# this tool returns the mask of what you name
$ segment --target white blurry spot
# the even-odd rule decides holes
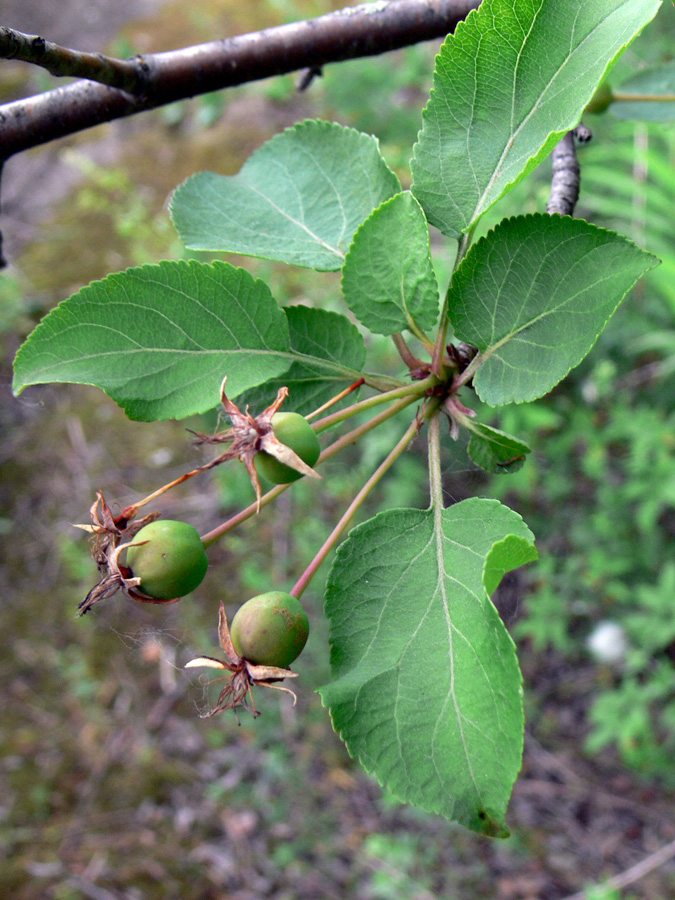
[[[599,399],[599,391],[597,386],[594,382],[587,380],[583,382],[581,390],[582,396],[585,402],[589,405],[595,405]]]
[[[173,454],[171,450],[167,448],[159,448],[153,452],[150,457],[150,461],[154,466],[161,467],[166,465],[171,461]]]
[[[617,663],[623,661],[628,649],[628,643],[624,629],[620,624],[612,621],[603,621],[598,623],[587,639],[587,646],[591,654],[599,663]]]

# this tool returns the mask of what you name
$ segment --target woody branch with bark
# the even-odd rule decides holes
[[[126,61],[96,53],[85,53],[56,45],[37,35],[27,35],[5,26],[0,27],[0,59],[17,59],[43,67],[53,75],[81,79],[65,86],[0,106],[0,176],[4,162],[15,154],[101,124],[166,105],[179,100],[299,70],[308,75],[298,89],[304,89],[325,64],[376,55],[452,33],[459,22],[480,5],[480,0],[395,0],[349,7],[320,17],[172,51],[143,55]],[[569,145],[562,169],[569,170]],[[577,197],[565,207],[564,212],[572,210]],[[553,204],[548,211],[564,211]],[[6,265],[0,249],[0,267]]]
[[[114,60],[98,54],[79,53],[50,43],[37,36],[24,35],[7,28],[0,29],[0,58],[16,58],[42,66],[55,75],[74,76],[85,79],[57,89],[0,106],[0,162],[23,150],[114,120],[194,96],[282,74],[364,56],[372,56],[449,34],[481,0],[395,0],[352,6],[324,16],[168,52],[144,55],[133,60]]]

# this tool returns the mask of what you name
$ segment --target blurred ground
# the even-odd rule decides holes
[[[208,701],[200,684],[181,667],[191,655],[215,653],[216,604],[222,599],[231,607],[260,587],[266,570],[279,582],[293,577],[306,564],[305,524],[291,526],[294,510],[317,500],[305,485],[288,493],[273,515],[263,515],[213,552],[212,570],[196,596],[166,609],[141,606],[117,597],[78,621],[73,612],[94,578],[85,540],[77,540],[70,523],[84,520],[97,488],[123,504],[201,461],[185,437],[185,423],[132,424],[99,392],[83,387],[40,387],[14,399],[9,391],[11,358],[30,321],[89,278],[172,252],[174,239],[163,224],[165,196],[183,177],[207,164],[232,172],[266,136],[317,110],[311,93],[300,98],[269,85],[230,96],[209,130],[199,126],[204,104],[164,114],[125,123],[68,145],[77,153],[64,156],[62,145],[28,154],[37,169],[8,168],[6,232],[17,235],[11,277],[19,279],[27,300],[25,317],[3,335],[0,462],[0,633],[0,896],[20,900],[152,900],[170,897],[228,900],[469,900],[557,900],[628,868],[675,838],[673,791],[624,769],[610,753],[584,756],[589,694],[598,677],[590,663],[571,666],[561,654],[534,654],[525,642],[519,647],[527,692],[528,725],[524,769],[514,791],[509,819],[513,836],[504,842],[489,841],[396,802],[359,769],[334,734],[314,689],[329,677],[319,586],[306,596],[314,632],[300,662],[298,708],[275,696],[260,696],[261,719],[198,718]],[[226,18],[226,4],[198,3],[182,16],[178,3],[159,11],[159,3],[41,3],[18,0],[2,5],[5,23],[88,49],[112,39],[130,11],[137,17],[156,12],[156,24],[127,24],[123,39],[141,43],[164,28],[200,41],[215,13]],[[165,515],[190,520],[204,533],[231,513],[237,490],[213,479],[172,496],[161,505]],[[626,897],[661,900],[675,896],[673,860],[632,885]],[[526,581],[510,580],[500,594],[500,608],[509,627],[515,624]],[[231,16],[259,17],[258,28],[292,5],[260,2]],[[456,500],[481,486],[460,472],[445,485]],[[282,285],[292,300],[303,298],[307,283],[292,273]],[[345,505],[343,496],[327,495],[320,501],[327,517]],[[86,167],[82,158],[113,165],[110,184],[104,169]],[[54,164],[72,170],[73,181],[66,183]]]

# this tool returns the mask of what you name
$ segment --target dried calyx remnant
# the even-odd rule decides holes
[[[259,714],[253,698],[252,687],[257,686],[278,690],[291,695],[295,706],[297,699],[295,692],[277,683],[284,679],[298,677],[296,673],[287,668],[255,664],[238,654],[232,642],[224,606],[221,602],[219,613],[219,642],[228,659],[225,660],[204,656],[190,660],[185,667],[206,667],[226,670],[229,674],[222,677],[226,682],[214,707],[202,716],[209,717],[226,710],[233,709],[236,716],[238,707],[246,709],[256,718]],[[207,682],[211,684],[221,678]]]
[[[227,378],[221,384],[221,401],[224,411],[231,421],[232,428],[211,436],[196,434],[199,443],[215,444],[220,443],[231,443],[230,449],[201,468],[205,470],[237,457],[245,465],[255,491],[258,505],[263,494],[254,460],[258,453],[265,453],[302,475],[319,478],[318,473],[290,448],[279,440],[274,432],[272,420],[288,396],[288,388],[284,387],[280,388],[273,403],[255,418],[247,409],[243,412],[228,398],[225,390]]]
[[[125,508],[119,515],[115,516],[101,493],[97,491],[97,499],[91,508],[91,524],[75,526],[92,534],[91,542],[92,556],[103,577],[90,591],[78,607],[78,615],[83,615],[96,603],[113,595],[120,590],[128,597],[142,602],[157,603],[175,602],[149,597],[140,588],[140,578],[134,577],[130,568],[120,562],[120,555],[133,544],[133,540],[140,530],[159,517],[159,513],[150,513],[137,521],[133,521],[136,511],[135,507]]]
[[[83,615],[96,603],[111,596],[120,590],[129,598],[146,603],[172,603],[196,588],[204,578],[208,565],[208,559],[198,533],[194,527],[184,522],[169,520],[156,521],[159,514],[153,513],[133,522],[139,506],[127,507],[116,517],[100,492],[91,510],[92,524],[75,526],[92,533],[92,555],[102,576],[100,580],[79,605],[77,615]],[[122,563],[121,557],[126,551],[126,563]]]

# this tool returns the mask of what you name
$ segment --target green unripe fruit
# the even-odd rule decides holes
[[[613,93],[607,82],[602,82],[595,92],[585,109],[583,114],[599,114],[605,111],[613,101]]]
[[[231,625],[231,637],[234,648],[240,656],[255,664],[286,668],[298,657],[305,645],[309,632],[309,622],[307,616],[298,600],[290,594],[279,591],[271,591],[248,600],[236,613]]]
[[[133,539],[134,543],[145,541],[143,545],[130,547],[127,553],[127,565],[131,568],[133,576],[141,578],[140,590],[149,596],[161,600],[169,600],[184,596],[192,591],[202,582],[208,568],[208,559],[197,530],[191,524],[170,520],[158,520],[143,527]]]
[[[320,455],[320,446],[316,434],[304,417],[296,413],[288,412],[279,412],[273,416],[271,422],[273,431],[278,440],[296,453],[310,467],[314,466]],[[255,456],[255,464],[258,474],[274,484],[284,484],[292,482],[302,477],[301,473],[284,464],[266,452],[262,451]]]

